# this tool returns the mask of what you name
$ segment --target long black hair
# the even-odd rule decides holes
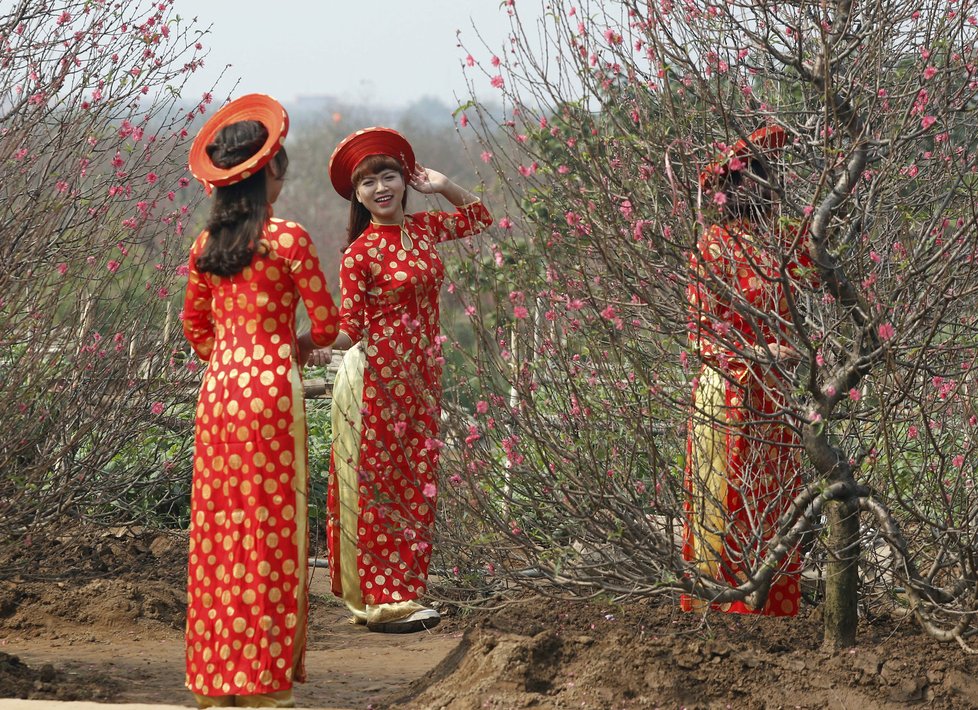
[[[747,220],[758,223],[771,214],[774,204],[774,191],[765,183],[769,183],[770,179],[762,161],[750,158],[745,161],[745,166],[739,171],[727,171],[719,188],[726,193],[727,199],[721,208],[727,220]]]
[[[348,227],[348,245],[353,243],[366,229],[371,220],[371,213],[356,197],[356,188],[364,175],[377,174],[386,170],[395,170],[402,174],[405,185],[405,190],[402,200],[402,209],[406,208],[407,196],[408,176],[404,174],[404,167],[398,160],[391,156],[383,155],[373,155],[366,158],[358,164],[351,177],[351,182],[354,188],[354,195],[351,194]]]
[[[250,264],[258,247],[268,213],[266,170],[262,169],[246,179],[231,185],[216,188],[213,203],[206,225],[209,236],[202,252],[196,260],[197,270],[225,277],[237,274]],[[241,121],[224,126],[205,150],[215,166],[226,169],[242,163],[257,154],[268,138],[268,130],[259,121]],[[269,163],[273,172],[279,177],[284,177],[288,164],[288,157],[283,146]]]

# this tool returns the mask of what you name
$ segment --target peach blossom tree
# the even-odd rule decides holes
[[[194,384],[193,365],[183,361],[180,309],[188,223],[197,192],[190,189],[185,164],[189,133],[211,97],[181,100],[184,81],[202,66],[206,52],[200,41],[204,33],[176,14],[173,1],[136,2],[20,0],[9,4],[0,20],[0,176],[4,196],[0,204],[0,398],[5,416],[0,432],[0,545],[4,552],[4,575],[31,571],[32,551],[54,543],[69,548],[70,523],[123,524],[151,520],[178,522],[189,476],[188,451]]]
[[[454,288],[481,339],[473,355],[475,408],[456,410],[444,457],[444,548],[458,580],[506,579],[556,596],[609,594],[619,598],[692,593],[719,603],[738,600],[761,606],[778,565],[791,553],[802,555],[806,596],[823,607],[827,645],[852,645],[860,608],[912,614],[933,636],[965,645],[978,626],[975,555],[976,489],[976,254],[978,31],[975,3],[711,2],[553,0],[532,27],[520,22],[520,3],[503,3],[514,20],[505,46],[469,48],[468,70],[488,76],[504,109],[493,112],[479,96],[459,111],[460,130],[480,145],[485,166],[506,190],[493,240],[458,266]],[[690,339],[690,290],[708,284],[752,330],[777,329],[787,341],[790,359],[748,349],[733,331],[715,335],[754,368],[766,368],[782,409],[776,415],[796,434],[804,481],[771,531],[753,530],[757,550],[743,562],[737,584],[703,575],[680,556],[690,396],[702,362]],[[697,243],[730,196],[699,175],[720,154],[764,124],[782,127],[788,139],[779,156],[747,150],[768,168],[764,185],[776,194],[777,213],[768,226],[800,236],[811,262],[793,285],[786,318],[753,308],[739,288],[710,280],[689,268]],[[793,251],[774,250],[771,279],[791,281]]]

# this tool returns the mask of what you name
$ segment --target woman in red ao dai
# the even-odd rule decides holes
[[[184,311],[184,333],[198,356],[207,362],[197,403],[191,514],[186,635],[186,683],[201,707],[224,706],[293,707],[293,682],[304,681],[307,599],[307,458],[304,401],[299,367],[314,347],[328,346],[337,335],[338,317],[310,237],[298,223],[272,217],[271,206],[281,191],[287,163],[283,144],[288,124],[287,114],[273,98],[249,94],[220,109],[204,126],[191,148],[190,168],[214,199],[207,225],[191,247]],[[311,332],[297,337],[294,314],[301,298],[311,319]]]
[[[357,131],[339,144],[330,160],[330,178],[339,195],[351,200],[349,242],[341,262],[341,323],[336,348],[349,348],[333,388],[333,443],[329,492],[328,548],[333,592],[345,600],[356,621],[377,632],[410,632],[432,627],[439,621],[438,613],[417,601],[425,594],[431,553],[437,486],[442,359],[439,320],[439,292],[445,272],[436,248],[439,243],[473,235],[491,225],[491,217],[478,199],[440,173],[415,164],[413,150],[403,136],[390,129],[377,127]],[[454,212],[434,211],[406,214],[407,187],[424,194],[439,194],[458,208]]]

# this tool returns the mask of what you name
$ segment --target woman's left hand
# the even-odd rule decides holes
[[[415,191],[425,194],[429,194],[442,193],[450,183],[449,179],[443,174],[434,170],[428,169],[417,163],[414,171],[411,176],[409,184]]]

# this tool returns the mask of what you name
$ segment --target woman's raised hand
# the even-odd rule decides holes
[[[409,184],[415,190],[421,193],[426,194],[442,193],[451,182],[444,174],[430,169],[425,168],[420,164],[416,164],[414,171],[410,178]]]

